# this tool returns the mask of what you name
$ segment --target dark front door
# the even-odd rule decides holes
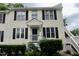
[[[38,33],[37,28],[32,28],[32,40],[37,40],[38,37],[37,36]]]

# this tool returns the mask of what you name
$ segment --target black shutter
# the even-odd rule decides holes
[[[58,29],[57,27],[55,28],[56,32],[56,38],[59,38]]]
[[[55,9],[54,11],[54,17],[56,21],[57,19],[57,13]]]
[[[25,39],[28,39],[28,28],[25,28]]]
[[[46,37],[45,30],[45,28],[43,28],[43,37]]]
[[[5,23],[5,18],[6,14],[3,14],[3,23]]]
[[[16,19],[16,11],[14,11],[14,22]]]
[[[42,10],[42,19],[45,20],[44,14],[44,10]]]
[[[26,20],[28,20],[28,11],[26,11]]]
[[[15,32],[16,28],[13,28],[13,39],[15,39]]]
[[[2,31],[1,38],[1,42],[3,42],[4,35],[4,31]]]

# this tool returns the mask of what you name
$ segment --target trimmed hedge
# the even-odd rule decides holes
[[[42,54],[45,53],[43,54],[49,55],[53,55],[53,54],[58,52],[56,51],[59,51],[63,49],[62,42],[62,40],[55,40],[51,39],[53,40],[42,40],[39,42],[40,48],[42,52]]]
[[[1,51],[2,52],[4,52],[8,55],[13,55],[10,53],[15,52],[15,55],[19,55],[19,51],[21,51],[21,55],[24,55],[26,48],[26,46],[24,45],[0,45]]]

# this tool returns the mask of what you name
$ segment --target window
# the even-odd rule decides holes
[[[38,11],[34,10],[32,12],[32,19],[37,19],[37,12]]]
[[[18,38],[16,39],[21,38],[26,38],[27,40],[26,36],[28,36],[27,32],[28,34],[28,30],[26,30],[27,28],[26,29],[22,28],[13,28],[13,39],[14,39]]]
[[[56,10],[43,10],[42,12],[43,20],[56,20],[57,18]]]
[[[3,42],[4,32],[5,31],[0,31],[0,42]]]
[[[58,34],[58,28],[57,27],[53,28],[55,27],[48,28],[50,27],[45,28],[44,26],[43,31],[43,37],[48,38],[58,38],[59,37]]]
[[[1,13],[0,14],[0,23],[5,23],[5,14]]]
[[[16,12],[16,19],[19,20],[25,20],[26,18],[26,12],[23,12],[20,11]]]

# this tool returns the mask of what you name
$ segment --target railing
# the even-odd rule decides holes
[[[69,36],[72,43],[71,43],[77,51],[79,54],[79,47],[75,40],[75,38],[73,34],[65,28],[64,29],[65,31],[68,36]]]
[[[31,35],[31,41],[38,41],[38,35]]]

